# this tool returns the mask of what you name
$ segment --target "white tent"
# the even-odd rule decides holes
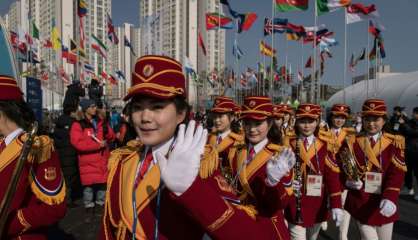
[[[418,71],[413,72],[393,74],[386,76],[379,77],[377,81],[373,79],[368,80],[369,88],[368,94],[369,98],[377,98],[385,100],[390,114],[394,106],[399,106],[406,107],[405,111],[409,115],[414,107],[418,107]],[[364,80],[353,85],[346,87],[345,90],[346,99],[345,103],[349,105],[353,112],[359,112],[363,103],[367,97],[367,80]],[[336,103],[343,103],[344,90],[341,90],[332,96],[327,102],[327,107],[329,107]]]

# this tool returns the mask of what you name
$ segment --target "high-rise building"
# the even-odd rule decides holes
[[[213,31],[206,31],[205,20],[205,16],[207,12],[216,12],[223,13],[223,9],[220,5],[218,0],[207,0],[203,1],[193,0],[140,0],[140,8],[139,12],[141,32],[141,55],[152,54],[159,54],[171,57],[185,64],[186,57],[198,73],[204,72],[208,73],[216,69],[223,69],[225,65],[225,30]],[[195,82],[190,80],[188,85],[189,101],[194,104],[197,98],[197,86]],[[200,32],[206,45],[207,54],[206,57],[198,46],[198,33]]]

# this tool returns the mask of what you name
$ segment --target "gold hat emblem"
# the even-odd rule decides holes
[[[275,107],[274,106],[273,111],[277,111],[277,107]]]
[[[219,104],[220,102],[220,100],[216,100],[215,104]]]
[[[311,110],[310,106],[306,106],[305,109],[306,111],[310,111]]]
[[[375,106],[374,102],[373,104],[372,102],[370,105],[371,108],[374,108]]]
[[[341,111],[344,111],[344,107],[342,105],[340,108]]]
[[[49,181],[51,181],[55,180],[57,176],[56,169],[55,167],[48,167],[44,169],[44,178]]]
[[[143,73],[145,77],[148,77],[152,75],[154,71],[154,69],[152,65],[148,64],[149,65],[145,65],[143,69]]]
[[[256,104],[256,102],[254,101],[250,101],[249,104],[250,107],[254,107]]]

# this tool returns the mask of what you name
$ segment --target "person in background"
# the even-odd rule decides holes
[[[106,186],[106,182],[108,173],[107,166],[109,155],[110,155],[108,143],[114,141],[115,135],[109,124],[104,124],[104,120],[96,116],[97,112],[95,101],[90,99],[81,99],[80,104],[85,118],[71,124],[70,135],[71,144],[76,148],[78,156],[81,182],[84,188],[83,191],[83,200],[87,215],[86,221],[90,221],[90,214],[94,212],[93,210],[96,205],[100,206],[104,205]]]
[[[413,108],[413,114],[410,120],[406,121],[403,117],[399,119],[401,133],[406,137],[406,153],[405,157],[407,166],[407,172],[405,178],[405,183],[404,188],[400,194],[414,195],[413,180],[414,175],[418,183],[418,157],[417,159],[418,153],[418,107]],[[414,197],[415,200],[418,201],[418,193],[416,193]]]
[[[400,127],[400,120],[402,119],[407,122],[408,120],[407,116],[403,113],[404,109],[405,109],[404,107],[396,106],[393,109],[393,114],[390,119],[389,122],[390,129],[388,129],[391,133],[396,134],[401,134]]]

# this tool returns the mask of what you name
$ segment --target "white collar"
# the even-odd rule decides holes
[[[336,134],[342,133],[341,132],[342,128],[332,128],[332,131]]]
[[[289,122],[285,122],[284,124],[283,122],[283,128],[287,128],[289,124],[287,123]]]
[[[313,143],[315,139],[315,135],[313,134],[307,137],[305,137],[301,138],[304,139],[306,138],[308,143],[308,144],[307,148],[309,149],[309,148]]]
[[[268,142],[268,138],[266,138],[264,139],[255,145],[253,146],[255,153],[256,154],[262,150],[267,144]],[[252,145],[253,144],[250,144],[250,149]]]
[[[155,164],[156,162],[156,153],[159,152],[164,156],[169,152],[170,148],[171,147],[174,140],[174,136],[167,141],[156,146],[152,147],[153,161]]]
[[[371,137],[372,137],[375,142],[377,142],[381,135],[381,132],[379,132],[373,135],[368,135],[369,140]]]
[[[8,135],[6,137],[4,141],[7,147],[8,143],[9,144],[18,136],[23,132],[23,129],[22,128],[18,128],[12,132]]]
[[[222,140],[228,136],[231,132],[230,128],[229,130],[226,131],[217,135],[218,138],[220,136]]]

